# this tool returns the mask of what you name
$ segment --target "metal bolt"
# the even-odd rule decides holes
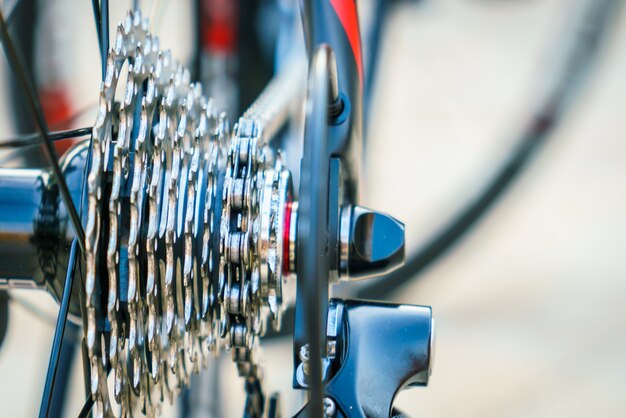
[[[327,397],[325,397],[323,401],[323,406],[324,416],[325,418],[329,418],[334,416],[336,412],[336,406],[333,400]]]
[[[310,345],[306,344],[301,347],[301,348],[299,352],[299,357],[302,363],[302,365],[303,371],[305,375],[309,375],[309,367],[310,351],[309,346]]]
[[[308,362],[309,360],[309,346],[310,345],[306,344],[302,346],[299,352],[299,357],[302,362]]]
[[[329,359],[333,359],[336,357],[336,353],[337,347],[336,349],[337,343],[338,342],[331,340],[330,339],[327,343],[327,355]]]

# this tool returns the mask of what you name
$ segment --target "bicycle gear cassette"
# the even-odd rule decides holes
[[[254,356],[258,338],[268,326],[279,327],[283,284],[289,263],[286,259],[291,218],[291,176],[266,145],[272,128],[267,122],[277,109],[262,106],[277,100],[262,100],[241,118],[231,134],[226,116],[202,95],[201,85],[190,82],[189,72],[159,48],[158,39],[148,34],[148,25],[139,12],[129,13],[118,26],[113,46],[109,52],[91,146],[91,160],[87,182],[88,208],[86,227],[86,273],[83,302],[86,315],[85,337],[91,369],[91,393],[95,400],[96,416],[113,416],[107,383],[108,370],[113,371],[112,393],[124,417],[139,409],[147,415],[157,415],[161,401],[176,394],[208,361],[210,354],[229,349],[242,377],[257,378],[260,373]],[[116,98],[116,90],[124,93]],[[269,89],[268,94],[280,93]]]

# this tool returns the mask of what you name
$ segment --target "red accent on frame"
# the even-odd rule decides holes
[[[206,49],[210,51],[230,52],[236,49],[236,45],[237,37],[230,24],[223,22],[216,22],[204,28],[203,33],[204,44]]]
[[[282,268],[285,275],[289,274],[290,269],[289,266],[289,256],[290,234],[291,221],[292,207],[292,202],[288,201],[285,206],[285,209],[283,223],[283,263]]]
[[[363,87],[363,69],[361,48],[359,24],[356,4],[356,0],[329,0],[336,13],[347,35],[355,60],[359,76],[361,88]]]
[[[203,0],[201,3],[201,21],[202,45],[204,50],[210,52],[232,53],[236,51],[238,39],[238,27],[239,1],[235,0]]]
[[[40,88],[39,95],[43,112],[48,125],[60,130],[68,129],[70,125],[70,118],[72,114],[71,98],[67,95],[67,87],[60,85],[55,86]],[[77,140],[64,140],[53,143],[59,155],[65,153]]]

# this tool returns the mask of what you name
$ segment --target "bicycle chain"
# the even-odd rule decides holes
[[[217,113],[212,101],[201,96],[201,85],[190,83],[189,73],[166,53],[159,50],[158,40],[148,33],[148,25],[138,12],[128,14],[118,28],[113,48],[109,51],[96,122],[93,129],[92,158],[88,178],[88,213],[86,229],[85,337],[91,369],[91,392],[95,402],[95,417],[113,416],[107,384],[107,369],[113,370],[113,395],[124,417],[139,409],[148,416],[157,415],[164,397],[171,399],[208,361],[210,352],[217,353],[222,348],[230,349],[241,375],[256,380],[261,376],[255,357],[258,337],[264,333],[268,315],[274,327],[279,327],[282,296],[282,228],[291,186],[290,177],[277,158],[273,168],[266,140],[276,131],[277,112],[285,112],[284,91],[274,86],[241,118],[230,138],[226,115]],[[125,62],[128,66],[122,101],[116,102],[115,94]]]
[[[255,361],[258,337],[266,333],[268,318],[274,329],[279,329],[282,300],[283,270],[283,244],[283,231],[286,209],[292,198],[291,193],[292,186],[290,173],[283,167],[279,153],[274,163],[268,145],[269,139],[274,136],[287,117],[291,102],[304,85],[301,72],[296,68],[286,72],[284,76],[271,82],[261,95],[238,121],[229,149],[222,198],[222,212],[220,230],[220,290],[223,286],[226,290],[220,293],[225,301],[223,314],[222,333],[232,348],[232,360],[237,363],[239,376],[251,378],[260,378],[261,373]]]

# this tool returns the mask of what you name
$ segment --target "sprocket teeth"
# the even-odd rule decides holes
[[[83,302],[86,314],[85,337],[92,375],[91,388],[98,416],[112,416],[107,384],[107,369],[113,369],[113,397],[125,417],[138,408],[150,416],[158,413],[161,400],[174,396],[208,361],[209,353],[231,348],[241,374],[250,377],[261,373],[252,353],[269,320],[276,326],[281,308],[280,230],[283,200],[289,195],[286,170],[266,157],[267,143],[276,127],[265,123],[281,111],[272,104],[286,100],[275,85],[241,118],[231,134],[227,116],[217,110],[213,100],[202,97],[202,85],[191,82],[190,72],[173,59],[169,51],[159,51],[159,39],[148,34],[148,24],[137,11],[128,13],[118,26],[113,44],[108,54],[93,131],[91,166],[87,177],[88,207],[86,230],[86,276]],[[126,81],[122,91],[117,86],[121,78]],[[127,62],[127,74],[120,74]],[[123,97],[115,97],[117,89]]]

